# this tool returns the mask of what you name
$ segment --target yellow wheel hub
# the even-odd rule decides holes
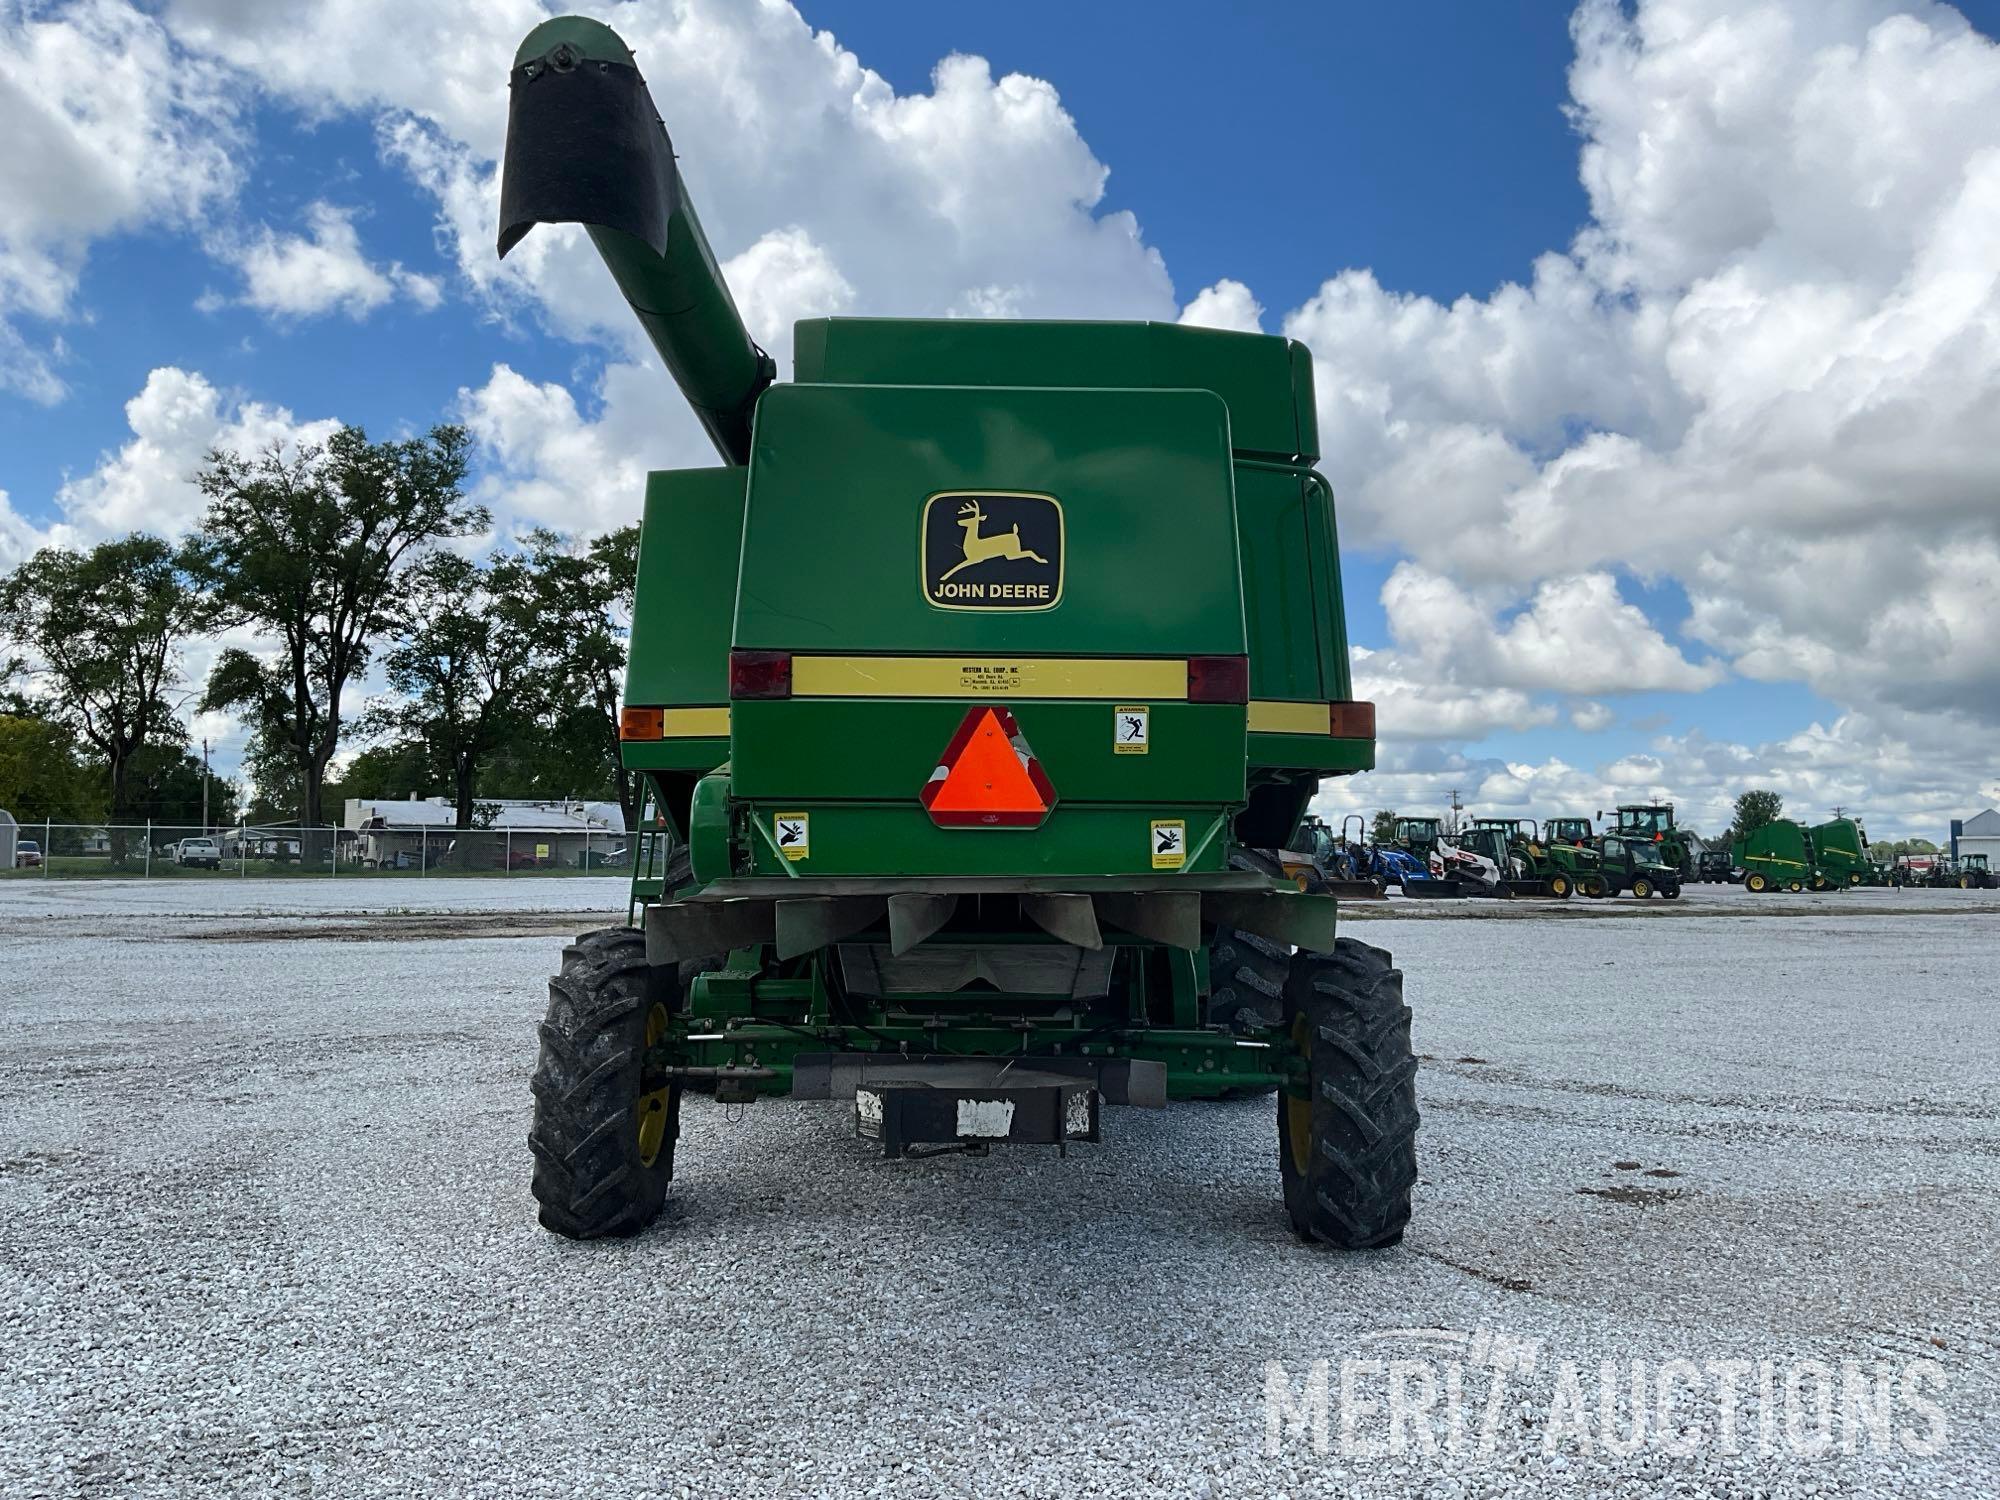
[[[642,1167],[654,1166],[665,1143],[669,1124],[671,1084],[641,1095],[637,1109],[637,1146]],[[667,1034],[668,1018],[664,1005],[655,1003],[649,1010],[645,1030],[645,1047],[649,1053]],[[642,1088],[644,1075],[642,1062]]]
[[[1312,1099],[1300,1100],[1285,1094],[1284,1099],[1287,1141],[1294,1170],[1302,1176],[1306,1173],[1312,1152],[1311,1129]],[[1292,1039],[1301,1056],[1306,1059],[1310,1076],[1311,1035],[1304,1016],[1300,1014],[1293,1021]]]

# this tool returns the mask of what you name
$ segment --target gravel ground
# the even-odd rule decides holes
[[[623,909],[623,882],[519,879],[331,891],[307,910],[293,881],[210,897],[211,886],[0,889],[0,1489],[9,1494],[121,1493],[967,1495],[1927,1495],[2000,1493],[2000,1376],[1995,1376],[2000,1057],[1994,1018],[2000,907],[1862,893],[1764,914],[1739,892],[1584,919],[1446,920],[1385,905],[1357,935],[1393,949],[1407,973],[1424,1067],[1417,1218],[1400,1249],[1345,1258],[1295,1244],[1279,1209],[1270,1101],[1111,1112],[1101,1147],[887,1164],[857,1142],[837,1107],[776,1102],[737,1112],[690,1100],[671,1214],[633,1242],[575,1246],[541,1232],[526,1192],[527,1081],[545,981],[573,908]],[[1888,1450],[1857,1420],[1832,1424],[1833,1452],[1813,1457],[1820,1375],[1843,1376],[1890,1373]],[[1299,1402],[1316,1360],[1330,1361],[1330,1444],[1285,1426],[1267,1448],[1267,1361]],[[1391,1423],[1390,1384],[1420,1399],[1428,1380],[1438,1432],[1462,1390],[1460,1450],[1424,1451],[1416,1417]],[[1631,1362],[1638,1359],[1648,1426],[1632,1445]],[[1737,1450],[1720,1439],[1731,1388]]]

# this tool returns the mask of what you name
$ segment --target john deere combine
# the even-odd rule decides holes
[[[796,325],[796,379],[783,384],[733,307],[653,102],[624,44],[599,23],[563,18],[536,27],[516,55],[502,193],[501,254],[541,223],[581,224],[719,451],[718,466],[649,476],[623,727],[625,756],[647,788],[632,925],[587,933],[566,950],[541,1033],[531,1144],[543,1224],[573,1238],[628,1234],[655,1218],[669,1189],[683,1093],[851,1099],[857,1130],[889,1152],[1097,1140],[1101,1108],[1275,1090],[1282,1199],[1298,1233],[1346,1249],[1394,1244],[1409,1217],[1417,1122],[1410,1014],[1388,953],[1335,935],[1336,902],[1234,863],[1237,852],[1287,846],[1320,779],[1374,764],[1373,706],[1351,701],[1332,498],[1319,473],[1311,358],[1290,340],[1157,324],[820,318]]]

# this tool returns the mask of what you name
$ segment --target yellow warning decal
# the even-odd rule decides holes
[[[1155,869],[1181,869],[1186,862],[1186,826],[1184,820],[1153,820],[1150,825],[1151,866]]]
[[[798,812],[794,813],[778,813],[773,815],[773,839],[779,850],[787,860],[796,861],[806,859],[810,854],[809,814]]]

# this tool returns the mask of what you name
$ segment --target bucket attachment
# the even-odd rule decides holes
[[[1402,890],[1406,897],[1424,899],[1461,897],[1466,894],[1457,878],[1428,878],[1418,879],[1413,877],[1404,879]]]

